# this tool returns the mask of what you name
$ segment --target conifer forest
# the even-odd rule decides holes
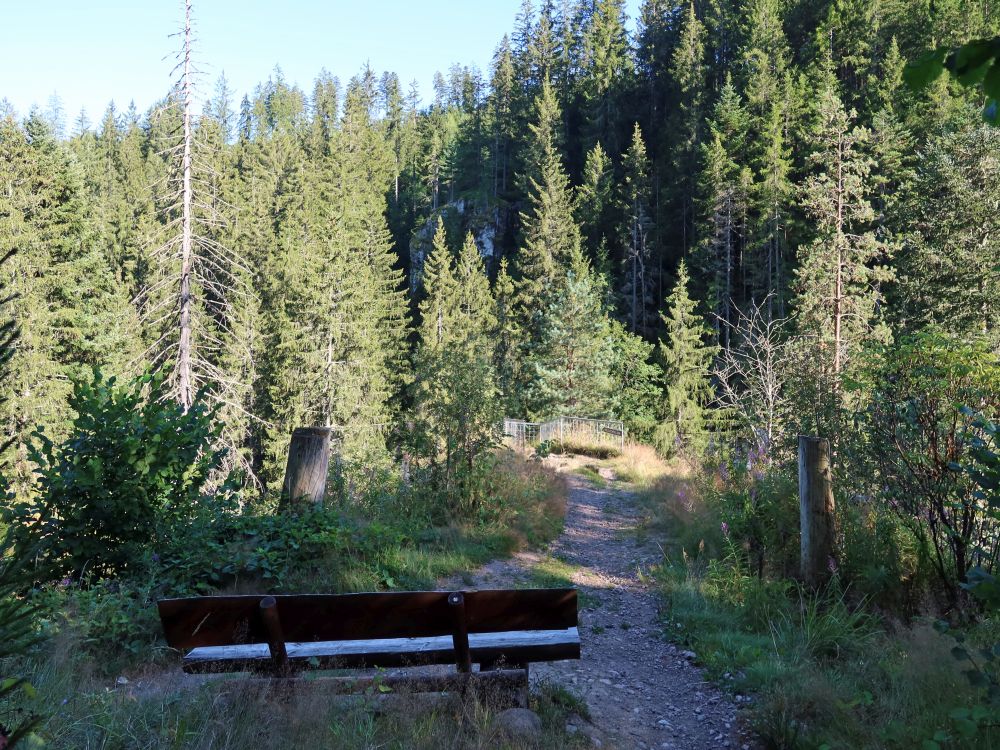
[[[199,0],[178,4],[178,78],[146,112],[122,101],[74,119],[56,106],[21,112],[0,99],[0,748],[497,747],[990,748],[1000,741],[1000,4],[992,0],[642,0],[631,18],[625,0],[523,0],[508,29],[498,28],[488,68],[453,64],[423,92],[404,70],[318,71],[309,85],[275,70],[251,91],[236,91],[223,75],[192,90]],[[309,695],[281,701],[215,681],[182,682],[179,655],[165,644],[156,602],[168,598],[218,595],[413,591],[577,586],[583,659],[530,682],[531,732],[482,705],[397,711]],[[643,637],[694,671],[668,689],[638,676],[623,702],[592,692],[613,669],[602,644],[632,641],[639,662],[652,658]],[[655,612],[637,633],[587,577],[629,543],[632,576]],[[325,500],[308,504],[289,496],[290,438],[302,426],[326,429]],[[808,442],[820,437],[828,526],[807,527]],[[625,525],[587,556],[579,509],[587,492],[600,493],[607,522]],[[477,578],[482,565],[535,550],[540,562],[506,581]],[[562,430],[602,419],[596,432]]]

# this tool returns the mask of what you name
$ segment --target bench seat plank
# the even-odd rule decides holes
[[[434,664],[454,664],[455,656],[452,636],[330,641],[286,642],[288,661],[294,665],[333,668],[391,667]],[[472,662],[481,664],[501,661],[512,664],[580,658],[580,637],[576,626],[561,630],[512,631],[468,634]],[[184,672],[213,672],[246,671],[265,668],[271,663],[267,644],[254,643],[241,645],[195,647],[183,658]]]
[[[289,642],[327,641],[430,637],[452,634],[454,630],[454,615],[448,603],[449,592],[383,592],[344,594],[274,595],[284,639]],[[167,643],[178,649],[268,642],[267,633],[260,615],[261,595],[224,595],[159,600],[158,607]],[[464,592],[467,632],[474,633],[563,629],[577,625],[577,593],[574,588],[559,589],[479,590]]]

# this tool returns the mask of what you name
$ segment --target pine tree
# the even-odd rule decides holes
[[[815,228],[812,242],[800,248],[800,263],[796,275],[795,290],[800,329],[816,337],[826,370],[836,378],[863,340],[870,337],[877,322],[876,311],[882,298],[881,285],[889,280],[889,272],[878,264],[884,260],[886,248],[872,230],[874,212],[870,203],[872,159],[865,151],[871,139],[870,130],[852,124],[854,113],[846,112],[837,91],[836,82],[828,70],[822,74],[816,112],[808,135],[812,152],[809,162],[813,170],[802,185],[802,204]]]
[[[727,80],[709,123],[709,139],[702,147],[703,167],[700,177],[701,206],[700,239],[697,253],[699,270],[707,282],[707,301],[716,317],[716,338],[728,350],[734,300],[737,296],[738,270],[744,262],[744,247],[747,229],[752,174],[746,163],[747,130],[748,125],[745,111],[731,80]]]
[[[654,291],[657,273],[652,261],[650,237],[652,226],[650,199],[650,166],[640,128],[636,122],[631,144],[624,157],[623,169],[622,198],[625,216],[623,281],[621,295],[626,320],[631,332],[643,335],[648,334],[652,325],[650,310],[655,311]]]
[[[662,421],[656,431],[655,440],[662,453],[672,455],[683,449],[698,451],[706,444],[706,409],[713,395],[710,379],[710,372],[715,349],[705,343],[710,331],[697,311],[697,305],[689,295],[690,280],[686,264],[683,260],[679,265],[677,281],[666,301],[667,314],[661,315],[668,339],[660,342],[660,353],[663,364],[666,393]]]
[[[677,208],[681,250],[686,253],[694,241],[694,206],[697,186],[696,179],[700,145],[703,137],[703,117],[706,98],[705,29],[695,12],[693,1],[688,8],[679,42],[674,52],[671,65],[671,74],[677,88],[678,106],[672,119],[674,187]]]
[[[518,321],[526,338],[530,340],[537,339],[542,313],[548,309],[554,284],[564,273],[570,261],[580,253],[580,232],[573,215],[573,198],[568,178],[563,168],[554,130],[559,120],[559,110],[551,87],[546,81],[536,104],[537,124],[530,126],[533,135],[532,162],[528,165],[529,209],[521,215],[525,238],[517,258],[518,275],[516,305]]]
[[[613,365],[612,332],[603,300],[602,282],[592,271],[578,251],[570,267],[558,281],[554,293],[548,296],[548,308],[541,314],[538,339],[528,344],[526,359],[533,371],[531,380],[526,389],[527,411],[531,418],[543,419],[555,416],[607,416],[611,414],[613,382],[610,373]]]

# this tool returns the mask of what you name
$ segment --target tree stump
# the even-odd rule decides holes
[[[329,466],[331,436],[332,428],[322,427],[295,428],[292,434],[282,491],[281,503],[283,507],[287,508],[306,503],[322,505],[325,493]]]
[[[807,585],[815,587],[822,585],[831,575],[835,543],[835,506],[833,492],[829,441],[818,437],[800,436],[798,460],[799,478],[801,553],[801,577]]]

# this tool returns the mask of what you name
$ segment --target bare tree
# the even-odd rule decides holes
[[[757,455],[764,461],[770,457],[783,424],[785,413],[785,400],[787,341],[783,331],[785,319],[775,319],[770,315],[771,302],[770,296],[760,303],[750,302],[744,310],[734,307],[735,315],[732,322],[720,321],[721,325],[729,325],[731,346],[722,350],[714,374],[717,384],[717,400],[720,406],[734,413],[750,434]]]
[[[236,209],[224,200],[221,177],[216,166],[226,144],[224,129],[216,129],[210,116],[195,120],[196,79],[199,73],[192,58],[195,38],[192,0],[181,0],[184,14],[174,90],[166,105],[153,115],[167,131],[161,154],[167,175],[157,189],[160,193],[160,208],[166,234],[149,256],[149,274],[136,299],[150,343],[144,355],[154,367],[172,367],[170,379],[172,395],[187,411],[199,393],[219,409],[218,417],[223,423],[223,439],[230,450],[231,464],[250,470],[249,460],[240,457],[246,442],[246,425],[254,417],[251,411],[256,301],[251,264],[226,245],[226,228]]]

